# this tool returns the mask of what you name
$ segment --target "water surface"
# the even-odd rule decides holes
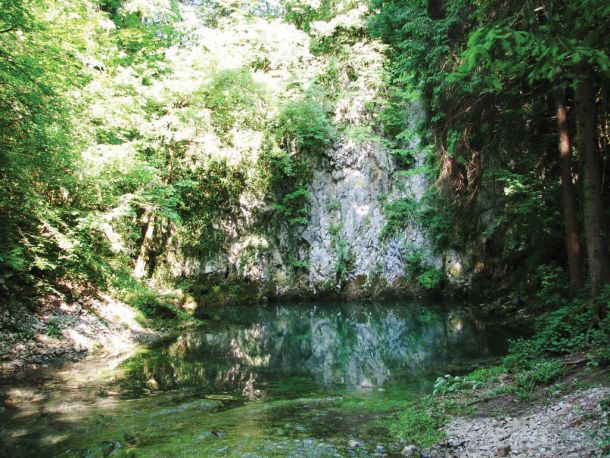
[[[348,304],[275,305],[264,308],[229,308],[209,314],[206,325],[142,349],[123,361],[89,360],[54,370],[24,374],[20,379],[4,382],[0,389],[5,408],[0,414],[0,455],[5,456],[310,456],[397,456],[402,446],[388,431],[387,424],[412,401],[431,392],[433,380],[441,374],[460,372],[505,351],[506,339],[498,329],[484,325],[464,309],[409,303],[381,304]]]

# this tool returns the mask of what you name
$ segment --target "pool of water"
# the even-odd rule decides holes
[[[263,308],[227,308],[209,314],[206,325],[146,347],[121,360],[91,359],[53,370],[25,373],[0,385],[4,408],[0,413],[0,456],[250,456],[396,456],[403,446],[389,433],[388,424],[409,403],[431,392],[434,378],[445,373],[458,373],[505,352],[507,337],[499,328],[486,326],[463,308],[412,303],[376,304],[333,304],[274,305]]]

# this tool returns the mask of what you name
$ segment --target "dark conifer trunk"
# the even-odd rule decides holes
[[[597,296],[604,285],[608,280],[608,262],[605,244],[604,218],[602,198],[601,161],[598,145],[595,98],[591,71],[588,65],[582,63],[577,69],[576,104],[576,114],[580,154],[583,160],[584,182],[584,215],[587,255],[592,297]],[[601,311],[595,310],[598,317]]]
[[[556,109],[560,156],[559,163],[560,167],[565,233],[565,238],[570,286],[573,295],[577,293],[584,287],[584,279],[581,261],[581,250],[577,218],[577,207],[575,191],[572,179],[571,139],[569,134],[564,89],[556,89],[553,94]]]

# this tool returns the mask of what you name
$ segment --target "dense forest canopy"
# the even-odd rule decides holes
[[[276,1],[0,0],[0,172],[3,184],[0,194],[0,293],[7,301],[33,300],[74,283],[93,284],[130,300],[127,291],[177,281],[188,288],[194,269],[188,259],[212,260],[227,249],[227,239],[245,225],[255,234],[281,229],[292,267],[297,274],[308,269],[298,238],[308,223],[308,194],[313,168],[325,166],[326,152],[344,140],[374,139],[393,153],[399,176],[424,172],[431,182],[422,200],[396,199],[385,202],[386,238],[414,222],[425,230],[437,250],[478,248],[489,263],[503,266],[502,271],[488,273],[481,281],[503,279],[497,287],[512,299],[530,298],[549,282],[561,289],[569,281],[572,296],[607,297],[609,200],[608,109],[610,5],[600,0],[520,2],[470,2],[459,0],[372,1],[296,0]],[[442,284],[443,272],[428,269],[417,259],[408,259],[424,287]],[[353,257],[342,240],[336,239],[338,284],[347,278]],[[415,128],[407,121],[415,103],[423,105],[425,114]],[[417,136],[425,147],[426,163],[418,165],[412,140]],[[595,322],[604,319],[604,300],[591,302]],[[265,247],[255,241],[247,248],[254,252]]]
[[[601,0],[0,0],[0,456],[396,456],[609,456],[610,263],[610,1]],[[97,356],[60,369],[11,377],[14,371],[81,359],[87,354]]]

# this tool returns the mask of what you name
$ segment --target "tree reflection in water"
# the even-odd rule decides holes
[[[339,386],[369,388],[378,387],[397,377],[416,377],[422,374],[440,370],[453,360],[474,356],[481,357],[496,351],[500,335],[489,333],[466,311],[447,312],[429,307],[380,304],[344,304],[337,306],[307,305],[228,309],[204,327],[184,334],[136,356],[124,364],[125,374],[123,385],[135,396],[151,391],[173,389],[179,387],[195,387],[209,393],[230,393],[252,399],[265,395],[279,381],[288,377],[299,376],[311,379],[321,389]]]

